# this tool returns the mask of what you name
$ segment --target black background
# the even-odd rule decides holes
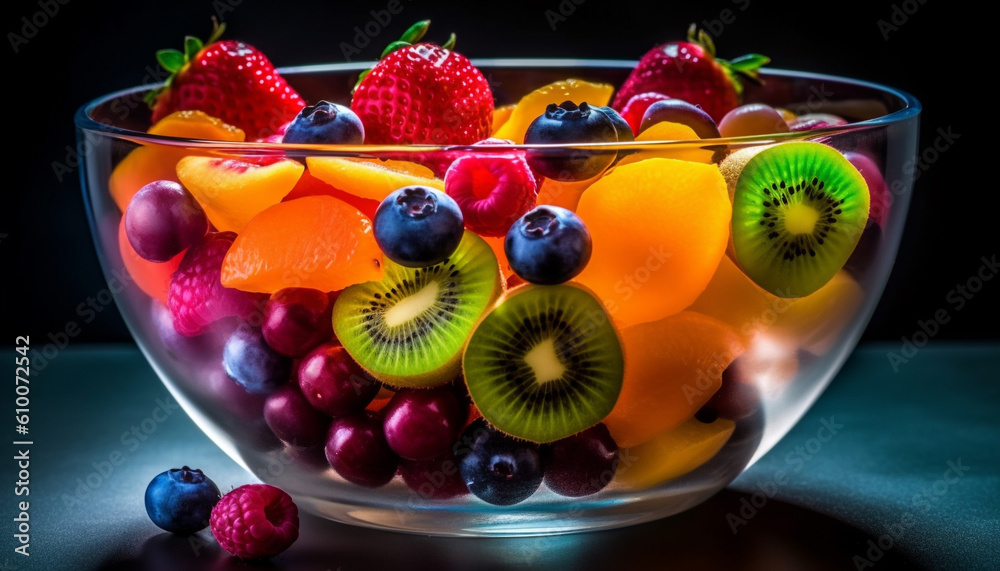
[[[995,164],[982,132],[995,122],[996,94],[985,86],[993,72],[974,40],[992,34],[990,17],[942,0],[783,3],[746,0],[641,3],[568,0],[442,3],[399,0],[403,8],[354,60],[373,59],[412,22],[429,17],[434,21],[427,39],[442,42],[452,30],[458,34],[457,50],[471,57],[564,57],[636,59],[656,44],[682,38],[691,21],[713,29],[720,58],[755,52],[770,55],[774,67],[848,76],[890,85],[913,93],[924,105],[919,151],[931,148],[940,128],[958,138],[919,174],[901,249],[890,282],[863,339],[900,342],[943,307],[953,316],[934,339],[996,339],[1000,279],[991,281],[958,312],[947,299],[950,291],[976,274],[983,258],[998,255]],[[128,341],[128,332],[112,305],[85,324],[75,308],[105,287],[85,217],[77,171],[56,177],[52,163],[65,163],[75,139],[72,115],[81,104],[105,93],[143,83],[157,48],[180,48],[184,34],[207,37],[215,13],[229,25],[227,35],[258,46],[278,66],[344,61],[340,42],[353,42],[356,27],[372,21],[371,10],[385,10],[389,0],[366,3],[232,0],[158,3],[131,1],[37,0],[4,3],[4,74],[7,138],[0,242],[5,297],[2,340],[29,333],[46,343],[71,320],[79,322],[82,330],[73,342]],[[14,52],[10,34],[24,34],[24,19],[46,22]],[[45,3],[59,11],[53,16],[37,16]]]

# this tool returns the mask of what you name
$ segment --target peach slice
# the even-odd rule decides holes
[[[180,181],[201,204],[211,222],[218,230],[239,232],[258,213],[277,203],[292,190],[303,173],[304,167],[298,161],[275,157],[255,157],[232,158],[189,156],[180,160],[177,165],[177,174]]]
[[[374,239],[371,221],[354,207],[331,196],[308,196],[296,200],[275,204],[254,217],[243,229],[226,255],[221,272],[221,281],[224,286],[252,292],[272,293],[288,287],[311,288],[326,292],[337,291],[357,283],[381,280],[383,275],[382,254]]]
[[[624,165],[651,158],[669,158],[709,164],[713,162],[714,151],[693,147],[689,148],[673,148],[658,150],[641,151],[626,156],[617,164]],[[665,121],[653,125],[635,137],[635,141],[647,142],[656,141],[696,141],[701,139],[689,125],[673,122]]]
[[[495,134],[510,118],[514,109],[517,104],[510,104],[494,108],[491,133]]]
[[[436,178],[431,170],[425,166],[407,161],[326,157],[307,157],[306,161],[309,172],[316,178],[352,195],[381,202],[384,198],[399,188],[412,185],[424,185],[444,191],[444,181]]]
[[[657,320],[685,309],[699,296],[708,284],[723,256],[729,234],[732,208],[726,192],[725,181],[716,166],[674,159],[653,158],[618,166],[587,189],[581,197],[577,212],[589,229],[594,244],[590,262],[576,280],[593,290],[604,302],[613,318],[623,326]]]
[[[728,441],[735,429],[735,422],[718,417],[714,422],[707,424],[694,419],[690,419],[678,427],[660,434],[643,444],[621,451],[618,471],[614,481],[630,489],[645,489],[688,473],[699,467],[716,455]]]
[[[178,181],[176,173],[176,164],[181,158],[195,153],[186,149],[161,146],[141,146],[132,151],[115,167],[109,180],[109,191],[118,208],[124,212],[133,195],[146,184],[158,180],[167,180]],[[195,139],[236,142],[244,140],[245,136],[242,130],[225,123],[200,111],[178,111],[167,116],[152,126],[148,132],[157,135]]]
[[[536,205],[550,205],[563,207],[576,212],[579,202],[585,190],[598,180],[600,176],[581,181],[560,181],[544,177],[536,199]]]
[[[367,217],[372,220],[380,202],[373,200],[359,197],[345,192],[313,176],[307,168],[293,189],[281,201],[286,202],[307,196],[327,195],[342,200],[355,207]]]
[[[733,328],[713,318],[691,312],[684,312],[653,322],[627,327],[620,332],[625,359],[625,368],[622,389],[614,409],[603,421],[620,447],[631,447],[642,443],[687,421],[721,388],[723,372],[744,349]]]

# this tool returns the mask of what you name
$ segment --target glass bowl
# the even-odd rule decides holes
[[[511,148],[493,145],[471,147],[300,145],[199,140],[146,134],[151,117],[141,98],[151,86],[142,86],[106,95],[81,107],[75,119],[84,160],[81,179],[89,220],[102,267],[118,306],[138,346],[183,409],[218,446],[260,480],[283,488],[305,509],[331,519],[362,526],[433,535],[524,536],[614,528],[664,517],[692,507],[720,490],[784,436],[836,374],[862,334],[888,278],[900,240],[913,180],[908,164],[916,152],[920,104],[908,94],[883,86],[844,78],[767,69],[762,86],[747,86],[744,101],[769,103],[798,113],[834,113],[849,120],[848,125],[772,135],[720,139],[599,143],[569,147],[521,146],[516,149],[550,156],[611,153],[632,158],[685,157],[685,153],[710,153],[715,160],[744,149],[797,141],[817,141],[841,151],[866,155],[872,215],[850,260],[828,285],[812,295],[792,300],[761,293],[724,254],[704,292],[683,311],[705,315],[732,328],[743,349],[736,361],[716,354],[685,360],[689,368],[668,398],[686,400],[684,423],[620,447],[617,466],[590,478],[597,493],[580,496],[557,495],[546,482],[521,502],[499,506],[468,494],[437,500],[438,491],[462,476],[455,464],[439,463],[410,488],[399,475],[375,488],[345,481],[328,463],[322,446],[294,447],[277,438],[262,415],[267,395],[249,393],[229,378],[222,364],[223,347],[237,325],[234,319],[223,320],[195,338],[178,335],[164,303],[169,267],[159,277],[133,276],[120,248],[122,214],[108,183],[116,166],[137,149],[151,149],[173,158],[191,154],[246,158],[267,156],[360,158],[404,160],[439,166],[467,154],[508,154]],[[498,105],[514,103],[535,88],[569,77],[620,86],[635,61],[499,60],[474,61],[491,84]],[[348,101],[356,74],[368,66],[358,63],[287,68],[280,71],[306,101]],[[678,358],[670,352],[690,330],[679,328],[639,350],[624,348],[624,366],[663,362],[675,375]],[[657,402],[652,395],[632,420],[652,418],[675,404]],[[657,267],[638,267],[632,277],[635,286],[664,283],[649,276]],[[604,304],[625,303],[633,291],[615,290]],[[619,337],[626,326],[609,310]],[[245,319],[258,327],[263,317],[258,312]],[[629,236],[629,227],[615,229]]]

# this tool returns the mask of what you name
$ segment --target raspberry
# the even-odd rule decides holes
[[[210,233],[198,244],[189,249],[171,278],[168,294],[168,306],[173,317],[174,326],[178,333],[187,336],[200,334],[206,326],[225,317],[237,316],[246,319],[256,310],[263,307],[266,296],[224,287],[220,280],[222,263],[236,236],[233,232]]]
[[[511,225],[534,206],[537,194],[536,180],[522,153],[482,154],[463,155],[452,163],[445,176],[445,190],[460,206],[467,228],[483,236],[505,236]]]
[[[298,537],[299,519],[297,507],[289,495],[277,487],[265,484],[248,484],[237,488],[224,495],[212,511],[210,521],[212,534],[224,549],[236,556],[245,559],[256,559],[272,557],[284,551],[294,543]]]
[[[646,92],[637,94],[631,97],[624,106],[621,111],[621,116],[629,125],[635,135],[638,135],[643,117],[646,110],[654,103],[658,101],[670,99],[671,98],[661,93],[653,92]]]

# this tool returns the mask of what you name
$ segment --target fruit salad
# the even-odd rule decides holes
[[[256,48],[213,31],[211,38],[157,54],[172,78],[147,96],[152,109],[150,134],[213,141],[262,143],[260,153],[215,152],[140,145],[115,164],[107,187],[121,214],[117,244],[126,269],[153,304],[165,349],[183,360],[192,346],[225,373],[198,381],[205,399],[240,410],[239,422],[264,424],[271,438],[331,486],[410,489],[425,503],[465,501],[507,506],[551,495],[574,498],[655,488],[710,467],[736,439],[758,437],[766,404],[794,384],[798,371],[825,352],[866,296],[858,280],[872,236],[885,224],[884,184],[877,156],[837,149],[824,137],[850,120],[826,113],[796,114],[786,108],[743,99],[746,82],[759,82],[768,58],[756,54],[723,61],[704,32],[656,46],[618,86],[571,76],[498,102],[485,75],[449,41],[441,45],[424,40],[429,22],[415,24],[358,78],[350,100],[305,100]]]

